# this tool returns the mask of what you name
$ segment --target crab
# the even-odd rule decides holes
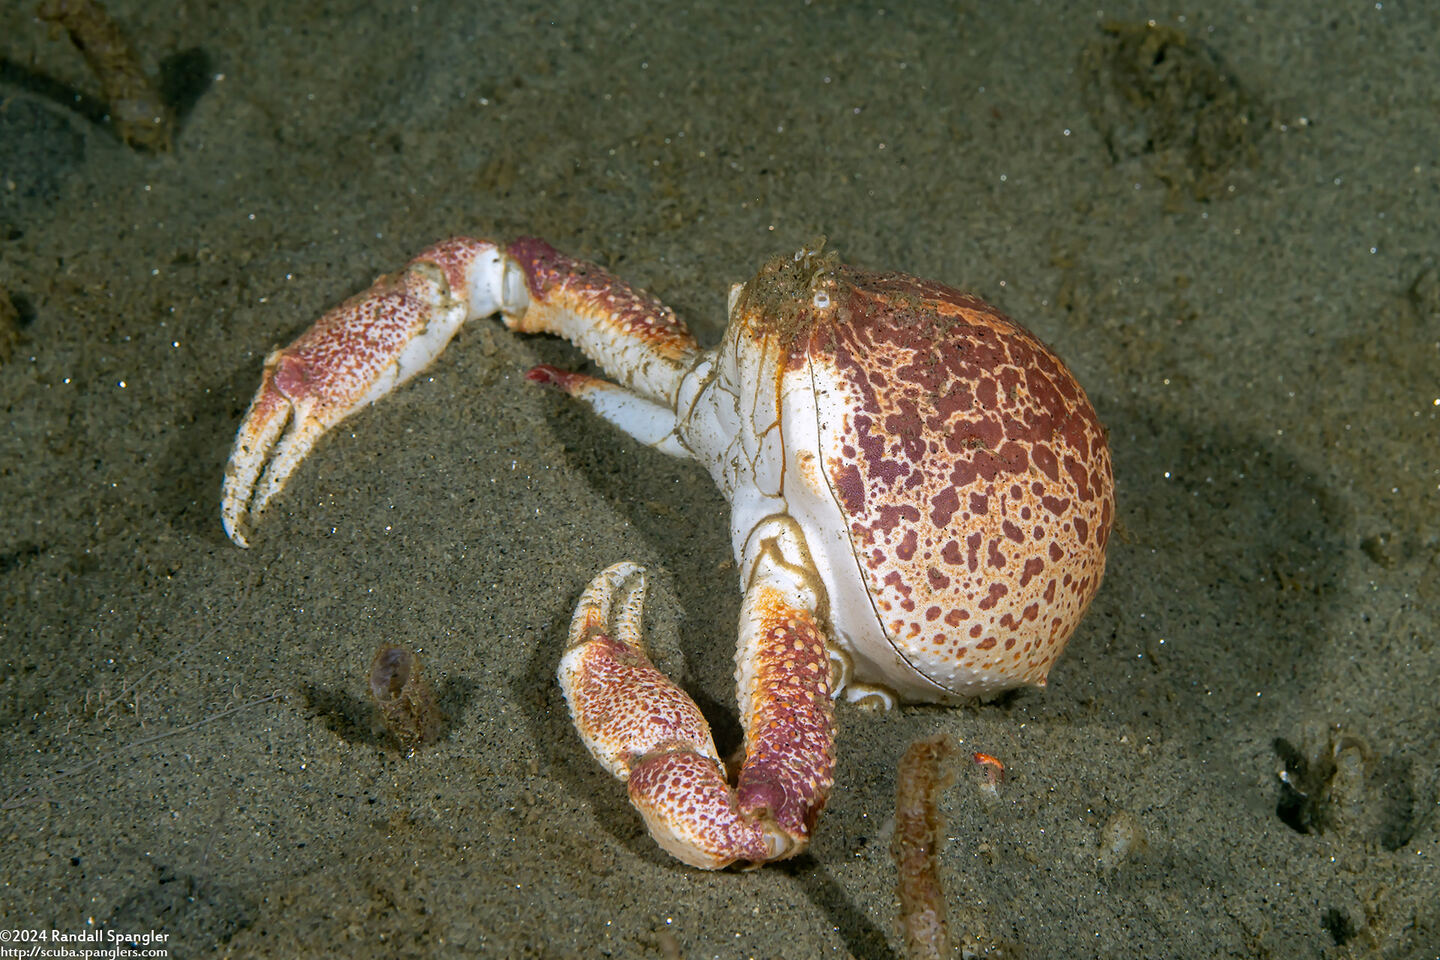
[[[1066,366],[1034,335],[975,296],[898,272],[873,272],[845,265],[820,242],[767,261],[750,281],[730,288],[727,329],[719,346],[703,350],[671,308],[592,263],[574,259],[531,237],[507,244],[460,237],[441,242],[324,315],[293,343],[267,356],[261,384],[237,434],[222,489],[222,524],[233,542],[245,547],[255,522],[324,432],[426,368],[466,320],[500,314],[513,332],[557,334],[573,342],[614,380],[539,365],[526,376],[561,389],[643,444],[705,465],[731,506],[730,531],[743,594],[735,674],[746,752],[733,780],[694,701],[652,664],[641,636],[646,570],[620,562],[599,573],[580,597],[557,675],[576,729],[592,756],[620,781],[659,845],[688,865],[711,869],[785,859],[805,850],[834,783],[834,701],[955,703],[1025,685],[1042,686],[1101,583],[1115,500],[1107,435],[1086,395]]]

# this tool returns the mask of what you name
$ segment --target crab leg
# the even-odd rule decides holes
[[[247,546],[246,529],[281,489],[321,435],[354,411],[379,398],[423,369],[441,352],[465,319],[492,314],[504,306],[504,256],[493,242],[460,237],[447,240],[421,253],[401,272],[380,277],[370,289],[327,312],[289,346],[273,351],[266,359],[261,383],[236,436],[222,488],[222,521],[227,534],[238,546]]]
[[[556,386],[573,398],[587,404],[598,415],[621,429],[640,442],[670,455],[685,458],[695,456],[678,437],[676,411],[609,381],[584,374],[564,371],[549,365],[539,365],[526,372],[526,380]]]
[[[506,254],[525,276],[530,299],[524,312],[507,310],[506,325],[515,332],[556,334],[571,341],[626,389],[673,410],[682,378],[700,353],[696,341],[676,314],[655,297],[633,287],[594,264],[568,257],[538,238],[521,238],[507,247]]]
[[[645,571],[633,563],[619,563],[602,572],[585,591],[577,608],[558,675],[578,731],[593,756],[616,777],[627,782],[629,795],[659,845],[693,867],[718,869],[737,861],[760,863],[802,853],[833,781],[834,733],[826,645],[813,616],[813,595],[787,585],[783,578],[757,577],[745,595],[737,660],[741,717],[746,736],[746,757],[735,787],[729,785],[707,724],[693,700],[661,674],[645,655],[640,633]]]
[[[237,434],[222,487],[222,522],[229,538],[246,547],[248,529],[282,488],[321,436],[352,413],[383,396],[430,365],[466,320],[502,312],[511,330],[557,334],[571,340],[621,382],[617,385],[593,377],[547,378],[590,403],[603,416],[645,441],[681,456],[687,452],[672,439],[674,400],[682,377],[698,353],[698,346],[672,310],[595,266],[560,254],[543,241],[525,237],[502,249],[493,241],[456,237],[425,250],[398,273],[382,276],[366,291],[327,312],[289,346],[273,351],[266,359],[262,381]]]

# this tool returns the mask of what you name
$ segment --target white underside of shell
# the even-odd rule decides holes
[[[732,507],[731,534],[742,590],[750,581],[759,548],[755,532],[772,529],[779,520],[801,540],[825,600],[821,610],[840,668],[835,693],[853,700],[876,698],[888,706],[896,698],[927,702],[945,701],[969,690],[944,687],[927,678],[901,656],[885,634],[860,570],[844,515],[824,471],[816,399],[826,384],[816,382],[810,366],[788,371],[780,380],[778,397],[774,371],[783,363],[771,339],[755,340],[742,335],[733,319],[725,341],[701,360],[682,383],[678,395],[678,431],[685,446],[707,468]]]

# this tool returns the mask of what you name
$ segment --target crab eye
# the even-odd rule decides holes
[[[825,290],[819,290],[814,293],[812,300],[812,305],[817,309],[823,310],[830,306],[831,300],[828,294]]]

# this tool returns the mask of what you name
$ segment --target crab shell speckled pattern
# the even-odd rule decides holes
[[[1042,685],[1100,585],[1114,508],[1112,468],[1105,432],[1083,390],[1063,363],[1036,337],[982,301],[945,286],[898,273],[871,273],[830,261],[805,280],[815,296],[797,299],[809,315],[789,318],[790,355],[783,376],[809,379],[817,417],[820,469],[810,482],[828,487],[845,520],[850,550],[879,625],[898,656],[940,689],[898,688],[902,698],[931,700],[991,693],[1024,684]],[[761,299],[744,323],[758,331],[777,327]]]

